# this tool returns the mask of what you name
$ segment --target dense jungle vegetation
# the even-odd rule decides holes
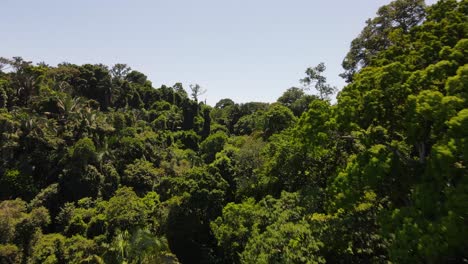
[[[429,7],[421,0],[397,0],[380,8],[353,42],[343,62],[345,85],[331,104],[335,88],[326,83],[324,64],[309,68],[301,81],[307,89],[291,87],[274,103],[237,103],[225,98],[212,107],[198,100],[204,88],[193,84],[186,92],[180,83],[155,89],[145,75],[121,63],[113,66],[63,63],[53,67],[43,63],[34,64],[19,57],[0,59],[0,263],[468,263],[468,64],[468,1],[442,0]]]

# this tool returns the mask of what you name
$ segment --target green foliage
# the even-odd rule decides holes
[[[263,119],[263,123],[264,137],[267,138],[274,134],[278,133],[294,124],[296,120],[296,118],[293,113],[290,109],[279,104],[272,104],[264,114]]]
[[[186,149],[191,149],[197,151],[200,140],[200,136],[197,135],[194,131],[190,130],[191,131],[179,131],[175,133],[174,134],[174,140],[177,143],[181,144],[181,148]]]
[[[6,200],[1,202],[0,211],[0,220],[1,226],[0,224],[1,243],[7,243],[10,241],[12,241],[15,234],[15,230],[16,226],[23,218],[27,217],[26,210],[26,203],[19,199],[14,200]]]
[[[166,241],[153,235],[147,230],[138,229],[131,234],[127,231],[121,232],[119,231],[113,239],[110,246],[110,251],[106,258],[106,260],[112,263],[178,263],[175,257],[166,251],[168,250]]]
[[[213,134],[212,134],[205,139],[200,145],[200,151],[202,154],[202,156],[206,163],[209,163],[213,161],[215,157],[216,153],[217,153],[222,150],[227,139],[227,135],[225,133],[221,132],[217,132]]]
[[[180,263],[266,263],[463,263],[467,260],[468,134],[467,1],[442,0],[427,8],[421,0],[396,0],[380,8],[352,44],[343,62],[347,84],[332,101],[335,88],[326,83],[324,63],[307,69],[302,84],[318,91],[318,96],[307,94],[305,89],[289,88],[273,103],[239,103],[223,98],[213,108],[198,100],[204,89],[191,85],[191,99],[180,83],[154,89],[147,76],[123,64],[113,66],[63,63],[56,66],[35,65],[18,57],[0,59],[0,263]]]
[[[16,245],[10,244],[0,244],[0,263],[21,263],[21,253],[19,249]]]
[[[95,252],[97,251],[95,242],[80,236],[74,236],[70,238],[67,238],[59,234],[48,234],[40,237],[35,243],[32,249],[32,257],[30,260],[31,263],[85,263],[93,257]]]
[[[0,179],[0,189],[1,197],[6,198],[12,198],[19,197],[27,199],[31,199],[31,196],[37,192],[36,187],[31,176],[26,175],[17,170],[7,170],[4,174]]]
[[[12,259],[27,259],[30,255],[31,247],[36,239],[41,236],[42,228],[46,227],[50,222],[50,217],[47,209],[43,207],[34,208],[30,210],[27,210],[26,203],[20,199],[14,200],[5,200],[0,203],[0,236],[1,258]]]
[[[308,223],[300,219],[304,209],[298,205],[300,198],[299,194],[282,193],[280,200],[268,196],[256,204],[253,199],[249,199],[240,204],[229,203],[223,210],[223,215],[211,223],[211,227],[225,255],[225,261],[232,263],[287,263],[292,262],[323,263],[324,259],[316,254],[323,244],[316,240]]]
[[[132,189],[128,187],[123,187],[118,189],[113,197],[109,201],[105,211],[109,224],[109,229],[112,230],[120,229],[127,230],[142,226],[144,224],[147,217],[147,213],[145,204],[138,197]]]
[[[78,141],[70,150],[70,155],[72,159],[78,163],[83,165],[85,166],[96,161],[96,148],[93,142],[90,138],[83,138]]]
[[[289,222],[284,224],[272,225],[267,228],[267,231],[257,237],[253,238],[247,245],[245,250],[241,255],[241,262],[244,263],[325,263],[325,259],[316,254],[322,244],[316,241],[309,226],[303,222],[295,223]]]
[[[33,258],[31,259],[31,263],[45,263],[50,264],[61,263],[65,262],[64,249],[65,237],[59,234],[49,234],[47,235],[41,236],[35,244],[32,249],[32,254]]]
[[[351,44],[350,50],[343,61],[342,66],[346,70],[341,76],[348,81],[354,81],[353,75],[362,68],[371,64],[371,60],[380,52],[392,47],[392,43],[389,37],[391,33],[400,30],[405,33],[409,31],[423,20],[425,15],[424,0],[396,0],[387,5],[383,6],[379,9],[375,18],[366,21],[366,26],[361,32],[358,37],[353,40]]]
[[[307,76],[304,78],[300,80],[306,87],[310,87],[313,83],[315,89],[319,94],[319,98],[323,100],[324,99],[329,99],[329,96],[335,93],[336,91],[336,87],[333,87],[326,83],[326,77],[323,76],[323,72],[327,69],[326,68],[324,63],[321,63],[316,66],[317,67],[309,68],[305,72]]]
[[[236,188],[236,198],[239,199],[251,196],[255,196],[255,187],[259,179],[259,170],[265,161],[266,158],[261,154],[266,144],[261,138],[243,137],[239,147],[237,151],[233,153],[232,158],[233,173],[233,178]]]
[[[155,168],[152,163],[145,160],[141,160],[137,159],[134,163],[127,166],[124,172],[122,179],[122,183],[135,189],[137,193],[143,194],[154,189],[154,186],[159,183],[160,180],[163,175],[163,169]]]
[[[278,102],[288,107],[292,106],[295,102],[301,99],[305,94],[305,92],[301,89],[296,87],[292,87],[288,89],[282,94],[282,96],[277,99]]]
[[[260,131],[262,130],[262,126],[264,122],[264,118],[263,113],[255,113],[248,115],[242,116],[234,126],[234,133],[238,135],[249,135],[256,131]]]
[[[258,223],[260,216],[258,207],[253,199],[249,199],[241,204],[228,203],[223,209],[222,218],[219,217],[211,223],[211,228],[218,241],[218,245],[223,249],[226,260],[233,263],[239,262],[238,255],[244,248],[252,232],[252,230]]]

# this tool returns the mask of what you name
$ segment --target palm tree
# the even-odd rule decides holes
[[[84,105],[84,100],[80,97],[72,97],[68,94],[63,93],[62,96],[57,97],[57,106],[60,113],[59,116],[59,122],[66,123],[71,116],[80,112]]]
[[[40,76],[41,76],[43,72],[32,66],[32,62],[25,61],[20,57],[13,57],[12,59],[0,58],[0,63],[4,66],[9,65],[13,70],[10,75],[11,77],[11,85],[15,88],[17,97],[20,100],[19,103],[25,105],[28,103],[32,96],[36,94],[38,90],[37,88],[41,80]]]
[[[131,233],[127,230],[123,231],[119,231],[108,248],[111,255],[111,259],[116,263],[127,264],[139,264],[162,263],[171,263],[175,264],[178,263],[177,259],[172,254],[168,253],[167,241],[163,238],[155,236],[147,229],[138,229]]]

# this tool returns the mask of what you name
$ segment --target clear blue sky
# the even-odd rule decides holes
[[[351,40],[356,37],[363,27],[367,18],[373,17],[379,6],[386,4],[391,0],[237,0],[233,1],[213,0],[164,0],[69,0],[1,0],[2,18],[0,56],[8,57],[19,56],[34,62],[44,61],[52,66],[64,61],[77,64],[100,63],[111,65],[118,63],[126,63],[134,69],[145,73],[156,87],[182,82],[187,90],[189,84],[198,83],[208,91],[203,97],[212,105],[222,98],[230,98],[237,102],[258,101],[273,102],[289,87],[298,86],[306,68],[325,61],[327,68],[326,75],[330,83],[340,88],[345,84],[337,74],[342,73],[341,62],[347,51]],[[431,0],[427,4],[436,2]]]

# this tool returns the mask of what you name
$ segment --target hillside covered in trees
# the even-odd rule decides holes
[[[290,87],[275,103],[237,103],[225,98],[212,107],[198,100],[204,89],[194,84],[187,92],[181,84],[154,88],[145,75],[121,63],[113,66],[63,63],[53,67],[43,63],[34,64],[19,57],[0,59],[0,263],[367,263],[468,263],[468,64],[468,1],[442,0],[429,7],[421,0],[397,0],[381,8],[352,43],[343,63],[346,86],[337,93],[336,104],[331,101],[335,88],[326,83],[324,64],[307,69],[302,82],[307,89]]]

